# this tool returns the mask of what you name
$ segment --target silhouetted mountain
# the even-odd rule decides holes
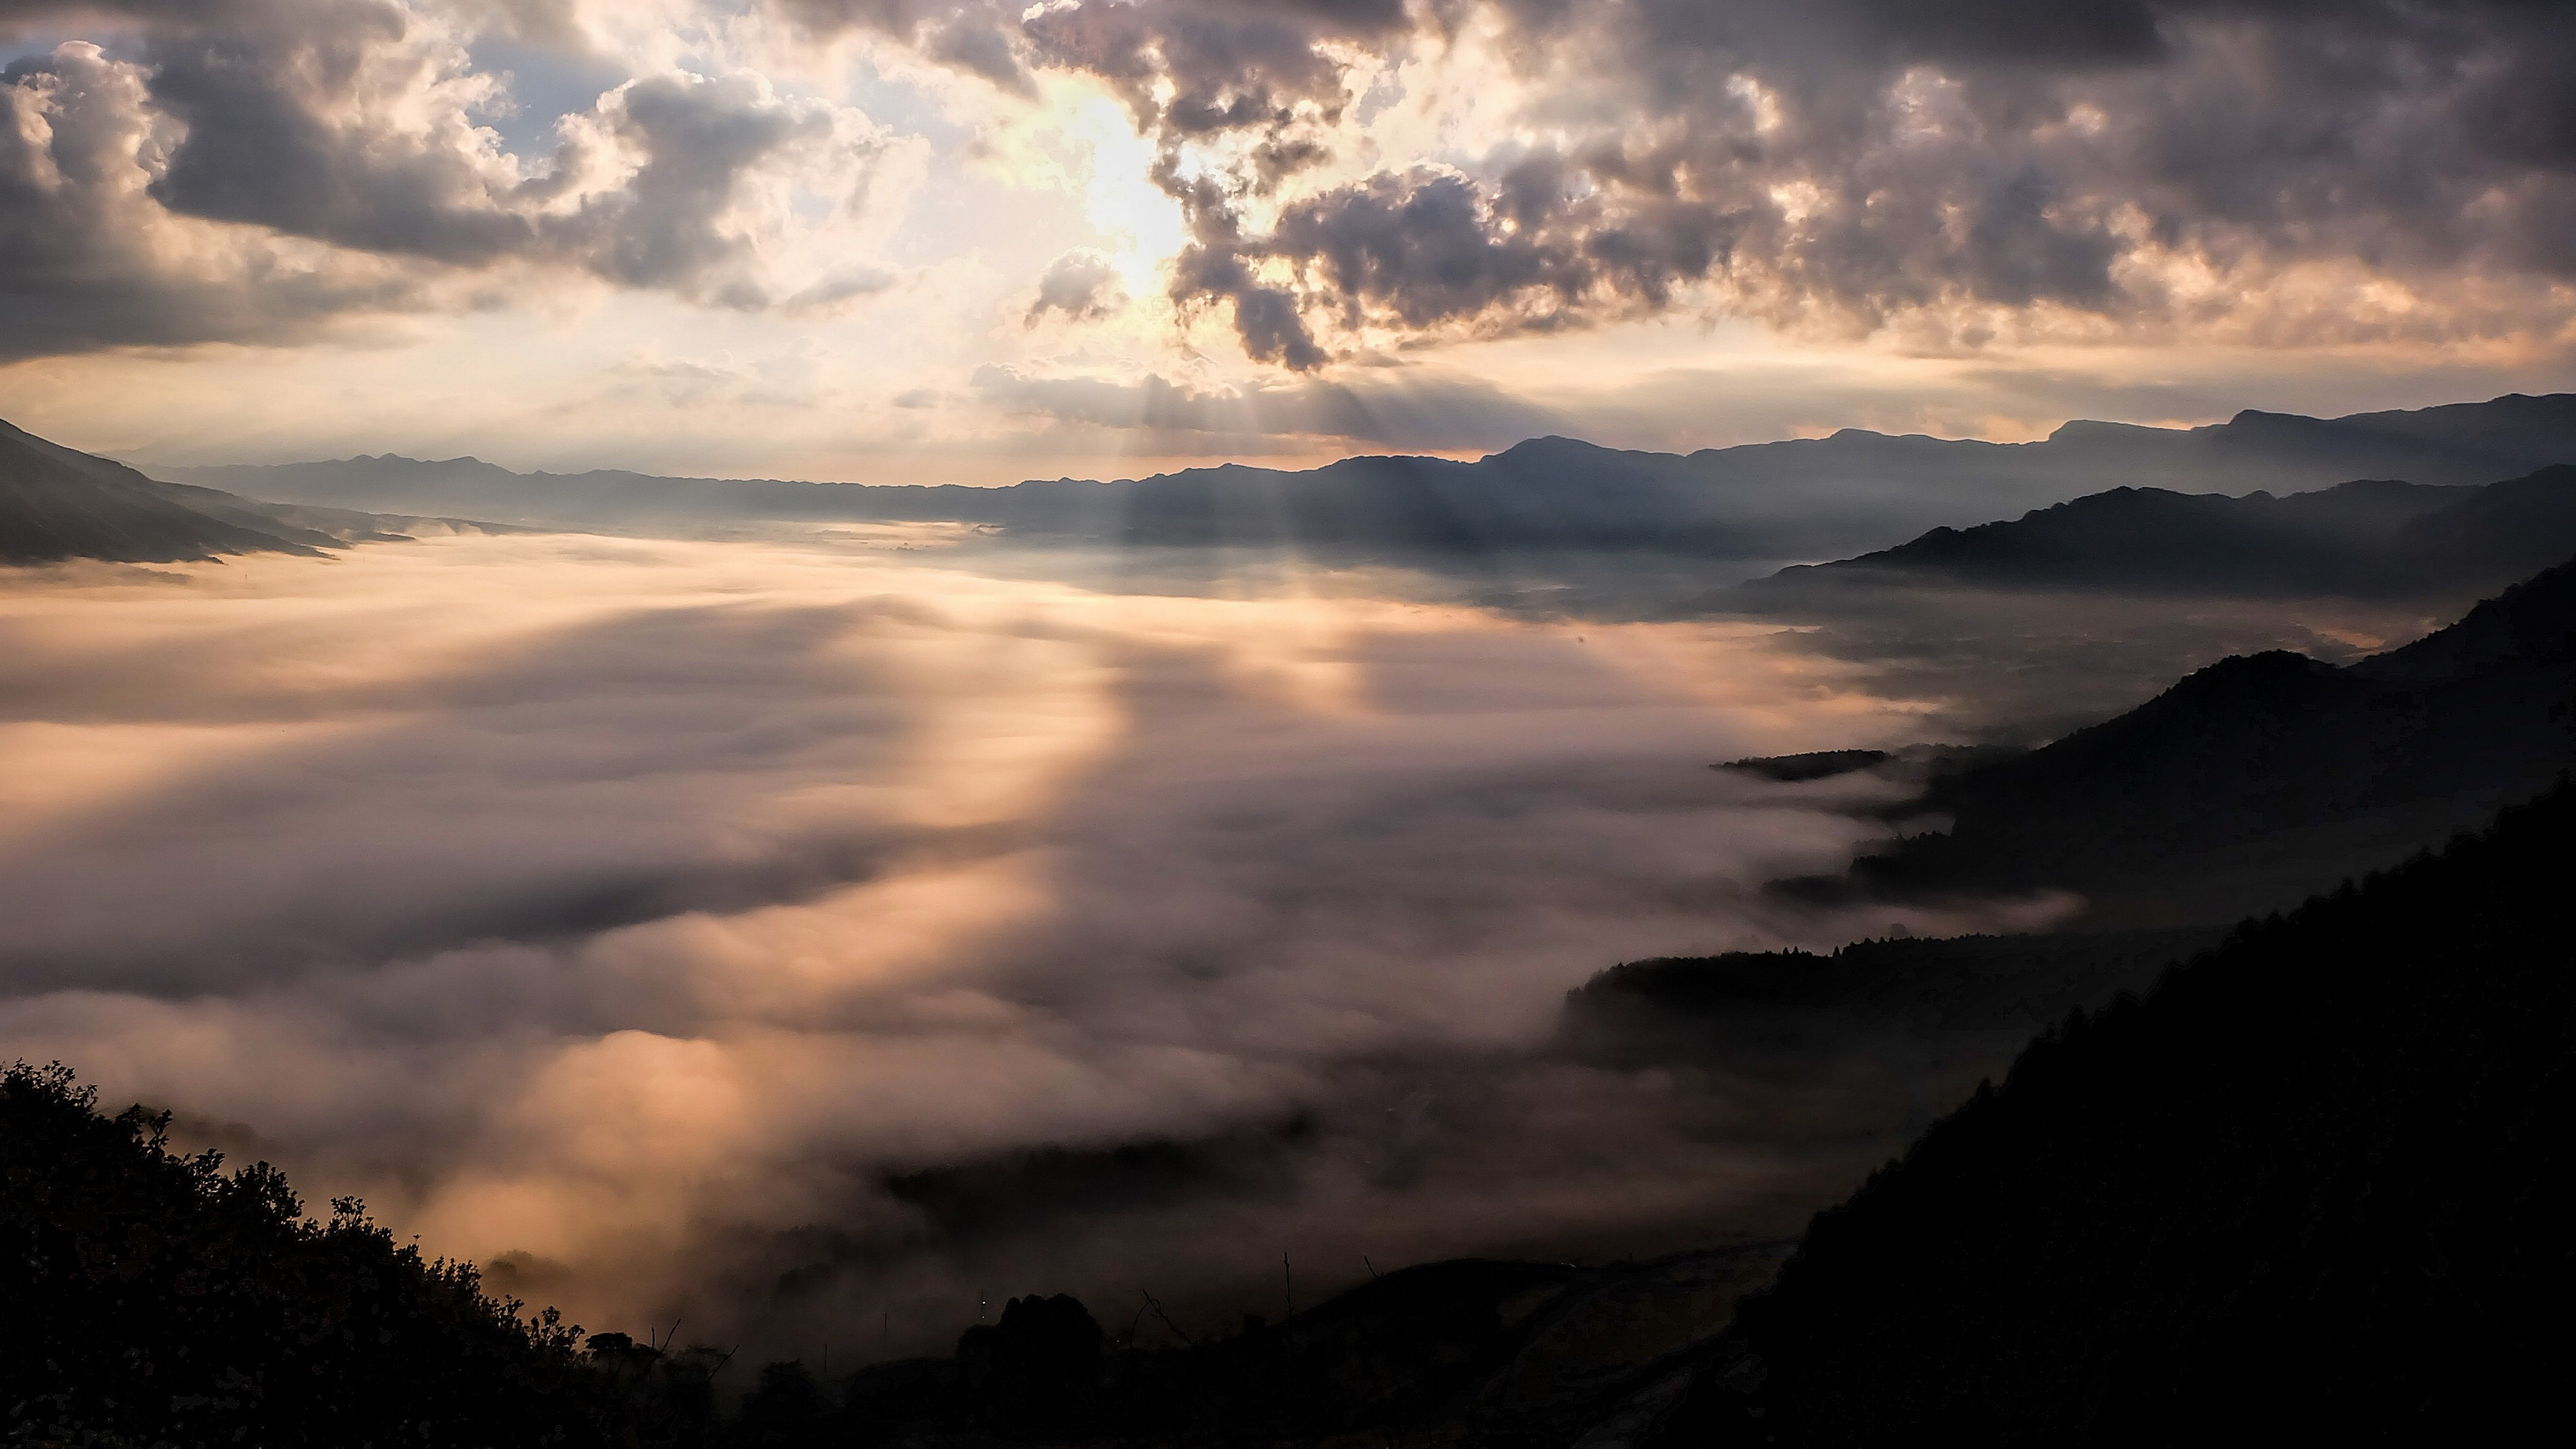
[[[476,531],[486,527],[461,519],[394,517],[335,508],[265,503],[207,487],[154,480],[120,463],[71,450],[0,421],[0,563],[32,563],[84,558],[123,562],[175,562],[265,552],[311,555],[346,543],[400,541],[422,531]]]
[[[2482,403],[2326,420],[2247,412],[2226,423],[2181,431],[2078,421],[2033,444],[1999,444],[1846,430],[1831,436],[1672,455],[1610,449],[1563,438],[1537,438],[1470,464],[1426,457],[1362,457],[1297,472],[1228,465],[1104,483],[1060,478],[992,489],[663,478],[618,471],[521,475],[468,457],[428,463],[385,455],[322,463],[177,470],[185,478],[267,497],[369,510],[444,513],[568,527],[696,527],[741,520],[953,521],[997,526],[1019,534],[1163,545],[1286,546],[1451,553],[1532,549],[1648,549],[1715,558],[1821,558],[1894,544],[1932,527],[1971,524],[2122,484],[2233,492],[2321,489],[2357,477],[2404,477],[2420,484],[2475,484],[2576,458],[2576,395],[2513,396]]]
[[[2459,622],[2416,643],[2340,670],[2286,651],[2230,658],[2193,674],[2138,709],[2025,754],[1936,780],[1923,805],[1954,817],[1947,832],[1916,835],[1856,864],[1847,885],[1881,895],[1991,894],[2065,889],[2087,897],[2089,920],[2120,924],[2213,921],[2280,908],[2355,872],[2388,865],[2487,816],[2499,803],[2529,796],[2576,763],[2576,562],[2556,567],[2478,606]],[[1846,888],[1808,881],[1791,886],[1810,891]]]
[[[120,465],[64,449],[0,422],[0,562],[23,563],[85,558],[132,562],[169,562],[254,552],[312,553],[334,539],[273,520],[258,520],[228,495],[157,482]],[[211,507],[191,506],[191,496],[201,494]]]
[[[1793,567],[1741,587],[1737,599],[1763,609],[1825,602],[1837,589],[1960,585],[2002,589],[2083,589],[2244,597],[2408,597],[2497,587],[2576,552],[2576,467],[2560,465],[2478,489],[2370,479],[2283,498],[2262,492],[2240,497],[2123,487],[1966,530],[1940,527],[1895,548],[1823,565]]]
[[[2207,1438],[2300,1442],[2497,1442],[2554,1416],[2568,1339],[2563,1307],[2576,1283],[2576,981],[2567,944],[2576,921],[2561,854],[2576,825],[2576,789],[2561,787],[2477,837],[2238,933],[2148,992],[2055,1031],[1842,1206],[1819,1216],[1771,1289],[1746,1300],[1653,1444],[2171,1444]]]

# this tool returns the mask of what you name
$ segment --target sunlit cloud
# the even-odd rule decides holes
[[[2479,356],[2485,391],[2553,389],[2576,378],[2576,302],[2564,249],[2563,47],[2536,12],[2512,4],[2244,12],[2149,0],[2064,11],[2007,6],[1929,28],[1877,5],[1331,3],[744,0],[234,0],[211,6],[21,0],[0,17],[0,292],[16,324],[0,344],[0,410],[71,441],[200,463],[393,446],[337,436],[349,350],[393,350],[377,388],[439,387],[507,353],[510,383],[466,390],[438,411],[455,452],[524,449],[536,423],[632,406],[635,356],[764,368],[796,349],[845,359],[803,387],[673,392],[552,461],[723,473],[728,452],[815,476],[1009,481],[1025,472],[1118,471],[1253,452],[1314,460],[1376,445],[1495,450],[1518,440],[1520,410],[1493,408],[1473,436],[1416,443],[1386,427],[1343,434],[1167,430],[1150,416],[1058,428],[977,378],[1164,380],[1196,396],[1257,396],[1299,371],[1348,390],[1418,369],[1417,392],[1472,378],[1601,439],[1723,443],[1811,428],[1826,407],[1693,407],[1656,382],[1680,370],[1754,379],[1788,355],[1941,391],[1940,360],[2006,383],[1926,410],[1959,426],[2027,435],[2065,420],[2037,399],[2077,375],[2109,415],[2136,421],[2214,354],[2276,391],[2317,376],[2387,379],[2350,405],[2453,400],[2462,357]],[[184,436],[140,438],[98,398],[209,387],[237,374],[241,349],[316,359],[256,364],[267,383]],[[780,426],[785,398],[834,420]]]

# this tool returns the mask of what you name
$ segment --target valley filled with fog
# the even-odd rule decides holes
[[[351,1192],[426,1249],[482,1260],[497,1284],[600,1328],[668,1323],[794,1352],[874,1322],[854,1357],[944,1345],[991,1295],[1071,1290],[1109,1310],[1148,1291],[1203,1322],[1277,1299],[1285,1252],[1304,1302],[1396,1265],[1476,1253],[1598,1258],[1785,1237],[2006,1057],[2019,1038],[1803,1043],[1794,1060],[1602,1061],[1562,1041],[1564,993],[1621,960],[2049,923],[2065,904],[2042,896],[1959,910],[1798,908],[1763,883],[1841,867],[1907,787],[1883,773],[1788,785],[1708,767],[1736,757],[2029,732],[1997,681],[2079,654],[2039,713],[2131,705],[2182,666],[2275,641],[2346,652],[2412,629],[2412,615],[2351,605],[2011,604],[2022,629],[1996,631],[1975,596],[1903,611],[1903,631],[1718,617],[1635,622],[1473,606],[1446,582],[1398,570],[1013,547],[955,529],[888,525],[715,541],[524,533],[178,565],[69,564],[14,573],[0,598],[8,670],[0,1056],[71,1061],[109,1097],[174,1108],[180,1141],[283,1164],[312,1201]]]

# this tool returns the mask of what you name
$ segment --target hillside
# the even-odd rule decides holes
[[[2087,897],[2087,919],[2098,926],[2206,923],[2282,908],[2357,871],[2386,866],[2486,817],[2498,804],[2535,794],[2576,760],[2576,564],[2563,564],[2505,592],[2416,644],[2339,669],[2285,651],[2230,658],[2197,672],[2134,710],[2028,753],[1938,778],[1920,808],[1950,816],[1947,831],[1918,833],[1856,863],[1847,880],[1790,882],[1793,892],[1911,898],[2069,890]]]
[[[427,1260],[343,1201],[326,1221],[309,1220],[283,1177],[263,1163],[225,1173],[216,1154],[182,1158],[165,1149],[166,1118],[134,1109],[109,1118],[65,1071],[17,1064],[0,1073],[0,1313],[0,1398],[9,1443],[200,1445],[243,1442],[328,1449],[391,1445],[541,1443],[605,1446],[667,1431],[690,1418],[685,1382],[622,1371],[621,1363],[579,1351],[579,1331],[485,1294],[471,1266]]]
[[[0,422],[0,563],[25,563],[87,558],[126,562],[174,562],[253,552],[313,553],[336,540],[319,532],[257,517],[225,495],[159,483],[116,464],[61,448]],[[190,506],[198,493],[206,506]]]
[[[1830,605],[1838,590],[1965,587],[2016,590],[2098,590],[2202,596],[2408,598],[2498,587],[2576,552],[2576,467],[2561,465],[2483,487],[2434,486],[2370,479],[2283,498],[2260,492],[2240,497],[2139,488],[2116,489],[1967,529],[1938,528],[1899,546],[1828,564],[1793,567],[1739,588],[1734,599],[1761,611]]]
[[[75,451],[0,422],[0,564],[43,563],[82,558],[116,562],[202,561],[228,555],[274,553],[316,556],[328,549],[355,543],[404,541],[419,532],[491,531],[489,526],[458,518],[397,516],[321,506],[268,503],[199,485],[158,481],[111,460]]]
[[[1747,1053],[1836,1040],[1858,1029],[1889,1026],[1920,1034],[2002,1034],[2017,1043],[2079,1010],[2149,986],[2170,964],[2218,942],[2219,927],[1867,940],[1821,954],[1792,950],[1644,960],[1613,966],[1567,995],[1562,1031],[1567,1044],[1585,1058],[1615,1062],[1745,1058]]]
[[[2559,854],[2576,821],[2576,789],[2561,787],[2478,837],[2240,932],[2145,995],[2065,1024],[1842,1206],[1819,1216],[1772,1289],[1745,1302],[1656,1444],[2171,1443],[2212,1435],[2304,1441],[2487,1442],[2551,1413],[2567,1340],[2560,1307],[2576,1283],[2576,1060],[2576,982],[2566,944],[2576,921]]]
[[[1598,1265],[1457,1261],[1398,1270],[1273,1323],[1176,1325],[1149,1300],[1122,1306],[1114,1333],[1072,1298],[1015,1297],[997,1321],[968,1328],[952,1357],[885,1362],[823,1381],[800,1363],[771,1364],[730,1414],[709,1382],[720,1355],[663,1352],[616,1333],[591,1337],[485,1293],[472,1267],[425,1260],[342,1202],[327,1222],[308,1221],[282,1176],[263,1164],[224,1174],[215,1155],[181,1159],[164,1148],[165,1119],[135,1109],[109,1118],[65,1071],[17,1066],[0,1075],[0,1186],[0,1390],[10,1442],[257,1443],[315,1448],[399,1444],[715,1445],[988,1444],[1003,1439],[1134,1444],[1329,1442],[1349,1433],[1435,1433],[1451,1442],[1542,1430],[1566,1438],[1721,1326],[1737,1300],[1776,1268],[1779,1244],[1721,1248],[1651,1262]]]

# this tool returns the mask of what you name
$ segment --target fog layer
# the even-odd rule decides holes
[[[465,536],[312,559],[17,571],[0,590],[0,1055],[71,1061],[111,1099],[168,1105],[193,1139],[282,1162],[311,1195],[362,1192],[385,1219],[602,1329],[685,1315],[703,1331],[794,1351],[873,1325],[872,1352],[935,1344],[974,1318],[981,1295],[1067,1288],[1123,1302],[1144,1287],[1209,1314],[1271,1290],[1287,1250],[1317,1293],[1391,1264],[1469,1252],[1605,1253],[1786,1231],[1939,1105],[1975,1063],[1880,1046],[1818,1057],[1787,1085],[1754,1067],[1588,1067],[1549,1047],[1563,992],[1620,959],[2047,919],[2047,900],[1971,918],[1787,916],[1755,889],[1768,878],[1836,867],[1870,828],[1848,810],[1891,785],[1865,776],[1790,788],[1705,767],[1734,756],[1920,739],[1938,701],[1883,697],[1773,624],[1528,622],[1287,573],[1238,598],[1080,588],[890,530],[789,544]]]

